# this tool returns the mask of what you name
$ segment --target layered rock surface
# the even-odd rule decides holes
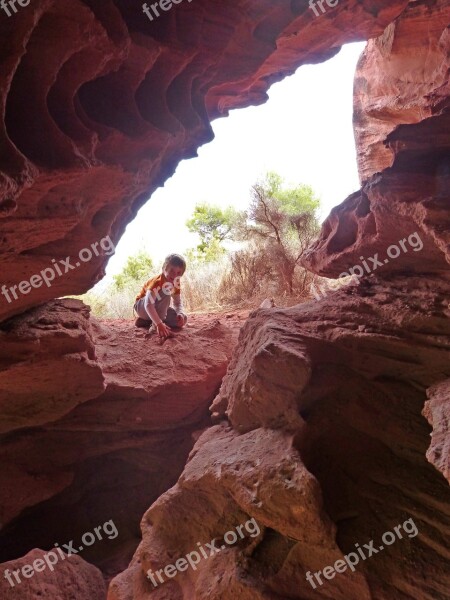
[[[323,226],[319,239],[311,248],[305,265],[315,272],[330,277],[337,277],[356,265],[361,265],[366,273],[362,260],[366,260],[370,269],[381,277],[400,272],[447,272],[450,259],[450,122],[449,98],[450,94],[449,72],[450,38],[448,26],[450,19],[449,3],[443,0],[434,2],[411,2],[406,12],[389,26],[382,36],[369,42],[359,62],[355,80],[354,119],[359,169],[363,188],[331,211]],[[424,250],[400,251],[401,259],[386,259],[387,249],[408,238],[416,232],[424,242]],[[373,264],[369,259],[378,253],[383,265]]]
[[[448,2],[419,2],[410,3],[406,17],[396,20],[388,26],[382,36],[369,41],[360,59],[355,78],[354,103],[354,117],[358,164],[361,181],[365,183],[374,175],[393,165],[398,153],[407,149],[397,136],[408,130],[407,126],[425,121],[424,127],[440,132],[440,139],[427,140],[425,135],[418,137],[418,130],[414,129],[415,148],[427,142],[437,152],[441,144],[448,143],[448,129],[441,129],[436,124],[448,123],[443,117],[448,108],[449,83],[448,58],[450,43],[448,27]],[[442,192],[446,186],[440,185]]]
[[[57,300],[4,323],[0,328],[1,349],[2,435],[0,441],[0,524],[0,560],[19,556],[34,547],[52,548],[53,543],[72,539],[112,518],[120,532],[117,540],[85,551],[84,557],[113,572],[126,563],[126,557],[135,547],[140,517],[149,504],[177,480],[199,430],[208,424],[208,408],[220,385],[235,344],[240,323],[240,316],[222,320],[193,316],[187,329],[161,346],[155,337],[134,328],[130,321],[101,323],[89,317],[89,309],[78,300]]]
[[[427,455],[428,460],[436,466],[450,482],[450,381],[446,380],[428,389],[428,398],[423,413],[426,417],[433,428],[432,439]]]

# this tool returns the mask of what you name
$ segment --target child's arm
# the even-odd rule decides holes
[[[178,293],[175,293],[172,297],[174,309],[177,315],[177,323],[178,327],[184,327],[187,321],[187,317],[184,310],[181,297],[181,293],[178,289]]]
[[[155,303],[156,296],[152,290],[147,290],[144,303],[144,307],[151,320],[155,325],[158,331],[159,337],[170,337],[170,331],[163,321],[161,319],[158,314],[156,310]]]
[[[180,292],[173,295],[173,305],[175,310],[177,314],[178,315],[183,314],[181,315],[186,316],[185,314],[181,296]]]

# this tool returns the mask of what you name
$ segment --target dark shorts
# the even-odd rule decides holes
[[[158,306],[158,301],[155,305],[159,316],[164,323],[171,327],[177,327],[177,314],[175,310],[170,306],[166,309],[163,307]],[[147,313],[145,309],[144,302],[144,298],[136,301],[134,307],[133,306],[136,316],[144,320],[148,321],[149,327],[152,322]],[[159,309],[163,308],[163,310],[157,310]]]

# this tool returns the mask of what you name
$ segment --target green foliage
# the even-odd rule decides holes
[[[213,263],[219,261],[227,252],[218,239],[213,238],[209,245],[200,244],[197,248],[193,248],[189,249],[185,252],[188,264],[188,267],[200,263]]]
[[[121,291],[128,287],[129,284],[140,284],[144,280],[149,278],[149,274],[154,268],[153,262],[149,254],[144,250],[140,250],[136,255],[130,256],[121,272],[117,275],[113,276],[113,285],[117,291]]]
[[[201,241],[195,250],[188,251],[188,257],[198,260],[208,261],[217,260],[225,251],[222,243],[233,238],[233,232],[237,225],[244,217],[243,213],[230,206],[224,209],[216,206],[205,203],[196,204],[193,215],[186,223],[188,230],[199,235]]]
[[[201,241],[196,249],[192,249],[187,253],[189,261],[194,264],[218,261],[225,252],[223,242],[229,240],[248,243],[246,247],[233,254],[232,267],[239,276],[239,281],[246,277],[250,280],[250,275],[243,276],[256,269],[255,257],[264,257],[264,266],[257,261],[259,274],[256,280],[264,279],[278,281],[278,288],[292,295],[297,271],[300,267],[302,256],[319,231],[317,212],[321,202],[310,186],[303,184],[295,185],[286,185],[282,177],[274,172],[268,172],[263,179],[257,182],[252,188],[251,202],[247,211],[238,211],[231,207],[225,209],[204,203],[198,204],[195,208],[193,216],[186,223],[189,230],[198,234]],[[256,288],[253,282],[248,288]]]
[[[288,250],[297,255],[295,263],[299,262],[301,255],[318,231],[319,225],[316,212],[321,202],[315,195],[311,187],[303,184],[292,187],[284,187],[284,180],[276,173],[270,172],[252,187],[252,197],[247,215],[247,222],[243,230],[243,239],[250,240],[260,245],[270,246],[276,244],[283,255],[288,254]]]
[[[85,303],[90,306],[92,311],[94,315],[102,315],[107,313],[107,300],[103,297],[92,292],[87,292],[82,299]]]
[[[278,201],[279,209],[287,215],[293,215],[306,212],[315,214],[320,205],[320,199],[316,196],[312,187],[308,185],[302,184],[295,186],[286,186],[283,178],[278,174],[274,172],[268,172],[263,180],[258,184],[262,189],[266,198],[274,198]]]

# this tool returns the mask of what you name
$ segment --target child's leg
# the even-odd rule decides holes
[[[170,327],[179,327],[178,320],[178,316],[175,310],[171,307],[169,307],[167,313],[166,319],[163,321]],[[184,317],[184,321],[183,325],[185,325],[187,321],[187,317],[185,315]]]
[[[138,327],[144,327],[148,328],[151,324],[151,321],[145,309],[144,304],[144,298],[136,301],[133,308],[134,312],[137,317],[135,324]]]
[[[164,320],[165,324],[169,326],[170,327],[177,327],[177,314],[175,310],[171,307],[169,307],[167,311],[167,314],[165,319]]]

